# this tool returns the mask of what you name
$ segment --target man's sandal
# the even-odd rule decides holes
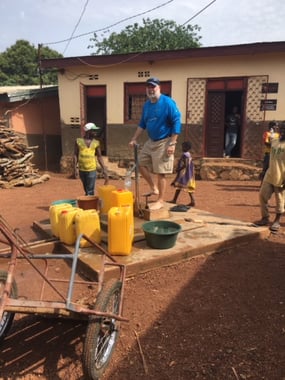
[[[270,226],[269,230],[270,228],[270,231],[274,232],[278,232],[278,231],[280,228],[280,224],[279,222],[275,222]]]
[[[159,191],[153,190],[155,191],[151,191],[147,193],[142,194],[143,197],[149,197],[155,195],[159,195]]]

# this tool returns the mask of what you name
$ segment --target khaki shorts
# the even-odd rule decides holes
[[[169,138],[157,141],[153,141],[149,139],[144,145],[139,155],[139,165],[142,166],[147,167],[152,173],[157,174],[173,174],[174,159],[174,155],[168,156],[166,152],[167,146],[168,146]]]

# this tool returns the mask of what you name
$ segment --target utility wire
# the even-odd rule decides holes
[[[52,45],[61,43],[66,42],[70,41],[68,40],[79,38],[90,34],[97,33],[101,31],[107,30],[117,25],[126,21],[151,12],[155,10],[165,6],[170,3],[174,1],[175,0],[170,0],[166,2],[153,8],[148,10],[134,15],[123,19],[115,23],[100,29],[93,31],[85,33],[75,36],[70,37],[70,38],[54,42],[43,43],[43,45]]]
[[[181,25],[183,26],[185,25],[196,17],[200,14],[215,2],[217,0],[213,0],[207,5],[195,14],[188,20],[183,24]],[[84,65],[92,67],[103,67],[91,64],[86,62],[82,59],[78,57],[76,58]],[[125,60],[121,61],[121,62],[109,65],[104,65],[105,69],[106,67],[115,66],[133,59],[133,57],[130,57]],[[136,57],[144,53],[145,52],[140,52],[135,55],[135,57]],[[134,15],[133,17],[135,17]]]
[[[63,56],[66,51],[74,35],[74,34],[80,23],[84,14],[89,1],[90,0],[86,0],[86,1],[80,16],[79,19],[76,24],[69,39],[68,40],[67,44],[62,54],[63,54]]]
[[[191,21],[205,10],[215,2],[217,0],[214,0],[212,1],[207,5],[195,14],[192,17],[182,24],[182,26],[184,26]]]

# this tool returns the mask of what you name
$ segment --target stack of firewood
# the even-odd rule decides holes
[[[38,169],[35,169],[31,161],[34,156],[34,150],[38,147],[29,147],[23,143],[23,139],[11,129],[0,124],[0,188],[10,188],[16,186],[32,186],[38,183],[41,183],[49,179],[49,175],[40,175]]]

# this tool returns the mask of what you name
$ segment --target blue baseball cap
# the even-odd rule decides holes
[[[152,77],[154,78],[150,78],[146,81],[146,85],[150,85],[155,86],[160,85],[160,80],[158,78]]]

